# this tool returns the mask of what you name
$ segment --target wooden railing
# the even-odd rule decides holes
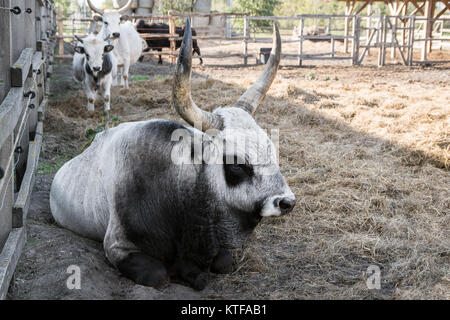
[[[131,15],[130,19],[134,22],[138,20],[147,20],[148,24],[154,21],[167,21],[169,28],[169,33],[165,34],[145,33],[140,34],[143,39],[158,39],[165,38],[169,40],[170,45],[168,52],[148,52],[142,54],[145,56],[160,55],[169,56],[173,64],[177,56],[176,49],[176,41],[183,39],[176,33],[177,21],[181,24],[184,18],[205,17],[215,17],[222,16],[228,19],[249,17],[249,13],[227,13],[223,12],[203,13],[182,13],[170,11],[168,15],[151,14],[141,15]],[[59,60],[66,59],[71,59],[72,56],[64,52],[64,39],[74,39],[74,32],[68,33],[64,31],[74,29],[69,26],[66,26],[65,23],[85,22],[90,24],[95,23],[93,19],[86,18],[84,19],[75,19],[58,17],[57,21],[58,25],[58,34],[57,34],[59,53],[54,57]],[[233,41],[242,41],[246,37],[232,37],[230,33],[224,28],[223,35],[194,36],[192,40],[210,40]],[[235,56],[244,56],[239,53],[231,53],[229,54],[193,56],[193,58],[219,58]],[[77,36],[84,36],[84,34],[77,34]]]
[[[6,1],[0,0],[0,7],[19,6],[21,13],[17,15],[4,9],[0,9],[0,46],[2,53],[0,60],[0,168],[1,175],[0,180],[0,299],[4,299],[22,248],[26,238],[25,222],[29,207],[42,142],[44,113],[49,92],[49,77],[52,72],[52,67],[55,38],[56,16],[50,1],[32,0]],[[12,66],[9,61],[16,61]]]
[[[427,54],[431,38],[421,37],[417,31],[424,19],[431,20],[413,16],[390,16],[332,15],[314,15],[306,14],[290,17],[268,16],[252,16],[246,13],[185,13],[169,12],[169,15],[150,14],[146,15],[133,15],[129,17],[135,22],[140,19],[146,20],[150,23],[156,21],[168,21],[169,28],[168,33],[142,33],[141,38],[146,39],[158,39],[165,38],[169,40],[170,46],[167,51],[158,52],[154,51],[143,53],[143,55],[161,55],[168,56],[173,64],[177,56],[176,49],[176,41],[183,39],[175,32],[177,25],[184,25],[183,18],[207,17],[211,18],[221,16],[225,17],[227,27],[222,30],[221,34],[198,35],[193,37],[194,40],[218,40],[228,42],[241,41],[243,50],[239,52],[232,52],[216,54],[204,54],[200,56],[194,55],[193,59],[204,58],[215,58],[242,57],[244,65],[248,65],[248,58],[255,56],[249,52],[249,43],[271,43],[271,29],[266,37],[259,32],[252,31],[251,24],[257,21],[271,21],[290,22],[298,27],[298,37],[282,37],[282,43],[298,42],[298,49],[297,53],[283,53],[283,58],[296,58],[299,66],[306,60],[349,60],[354,66],[362,63],[365,56],[370,55],[370,49],[376,49],[378,53],[378,65],[383,66],[386,62],[386,49],[391,48],[391,58],[395,58],[397,52],[401,51],[402,62],[406,65],[425,63],[445,62],[447,61],[428,61]],[[75,30],[82,31],[73,27],[75,22],[94,23],[92,19],[72,19],[60,17],[58,21],[58,30],[59,54],[55,57],[61,60],[66,59],[71,59],[72,55],[64,53],[64,40],[73,39]],[[330,50],[326,52],[306,52],[305,44],[306,40],[317,41],[330,41]],[[304,30],[307,25],[314,24],[318,21],[327,27],[327,32],[323,34],[309,34]],[[242,26],[239,32],[233,34],[230,30],[230,19],[241,19]],[[413,60],[414,44],[422,44],[422,54],[420,60]],[[345,50],[342,54],[336,54],[336,41],[343,41]],[[450,39],[441,35],[440,37],[434,37],[432,41],[443,43],[449,41]],[[445,18],[431,19],[442,24],[450,20]],[[332,26],[341,24],[342,30]],[[194,27],[208,31],[206,27]],[[347,48],[351,42],[351,51]],[[76,36],[84,36],[82,32]]]

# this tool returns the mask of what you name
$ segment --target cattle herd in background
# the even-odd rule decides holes
[[[104,102],[104,111],[110,111],[110,89],[111,85],[129,87],[129,69],[131,65],[143,59],[142,53],[152,50],[162,51],[162,47],[170,48],[170,42],[168,38],[153,39],[143,40],[139,33],[150,33],[169,34],[169,28],[168,24],[148,24],[141,19],[135,27],[123,13],[129,10],[133,0],[129,0],[127,4],[121,8],[116,10],[100,9],[94,6],[92,2],[88,0],[88,4],[92,11],[96,13],[94,20],[102,24],[100,32],[96,35],[92,33],[82,39],[76,37],[77,41],[73,61],[74,79],[84,85],[88,102],[87,109],[94,112],[95,97],[101,92]],[[193,40],[193,52],[201,55],[197,40]],[[184,34],[184,28],[177,27],[176,32],[181,38]],[[176,48],[181,47],[181,40],[176,40]],[[161,54],[158,63],[162,64]],[[192,35],[196,35],[195,30],[192,30]],[[199,63],[203,63],[202,58]]]

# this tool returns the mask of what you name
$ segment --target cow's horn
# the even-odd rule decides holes
[[[80,42],[83,43],[83,40],[76,35],[73,36]]]
[[[209,129],[223,129],[223,121],[218,115],[205,111],[199,108],[192,99],[191,92],[191,85],[190,80],[191,76],[192,54],[192,36],[189,18],[186,21],[183,39],[177,61],[174,77],[172,96],[172,102],[175,108],[182,118],[191,125],[194,126],[201,124],[202,126],[201,130],[205,131]]]
[[[91,1],[92,0],[87,0],[87,2],[91,10],[101,15],[103,15],[104,11],[104,10],[99,9],[95,7]]]
[[[258,78],[237,101],[234,105],[234,107],[238,107],[244,109],[252,115],[254,114],[259,104],[261,103],[275,78],[279,64],[281,55],[281,39],[279,31],[278,23],[274,20],[273,31],[273,45],[269,60],[263,71]]]
[[[132,1],[134,0],[129,0],[127,4],[121,8],[117,10],[120,14],[122,14],[128,11],[130,8],[132,4]]]

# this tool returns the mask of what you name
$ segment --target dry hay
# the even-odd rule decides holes
[[[282,171],[297,198],[296,208],[290,215],[277,219],[264,219],[246,248],[235,253],[237,262],[234,274],[214,277],[210,287],[215,293],[204,297],[231,298],[308,299],[312,298],[373,299],[450,298],[449,258],[450,254],[450,176],[448,171],[450,150],[449,109],[450,95],[448,70],[391,67],[382,69],[363,68],[327,67],[306,70],[286,67],[281,70],[257,114],[257,120],[264,128],[280,130],[280,162]],[[71,87],[51,99],[45,124],[44,162],[66,153],[77,153],[86,141],[85,132],[102,122],[101,104],[93,115],[86,112],[84,91]],[[152,76],[161,70],[141,66],[133,72],[148,72],[151,77],[149,81],[133,82],[129,91],[115,87],[112,94],[112,114],[125,121],[159,118],[180,120],[169,105],[171,85],[170,68],[165,76]],[[230,105],[257,76],[262,67],[239,69],[220,67],[202,67],[194,65],[193,96],[198,105],[209,110],[216,106]],[[367,290],[365,272],[370,264],[381,266],[382,290]],[[59,72],[68,72],[63,66]],[[306,76],[312,72],[314,77]]]

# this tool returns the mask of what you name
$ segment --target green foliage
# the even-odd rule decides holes
[[[101,5],[101,9],[112,9],[114,8],[113,1],[111,0],[104,0],[103,4]]]
[[[184,12],[192,12],[194,8],[194,6],[195,0],[167,0],[162,2],[162,14],[168,14],[168,11],[173,10],[171,11]]]
[[[233,11],[243,12],[247,12],[255,16],[273,16],[275,8],[283,2],[276,0],[237,0],[237,5],[233,9]],[[251,25],[258,27],[268,27],[272,25],[272,21],[262,20],[255,20],[251,21]]]
[[[135,75],[131,77],[131,80],[134,81],[145,81],[150,79],[151,78],[147,75]]]
[[[120,118],[117,116],[113,116],[108,113],[109,112],[104,112],[104,114],[102,118],[102,123],[94,129],[90,128],[86,130],[85,136],[88,141],[83,147],[81,151],[82,152],[88,148],[94,139],[97,134],[105,130],[105,126],[107,128],[106,129],[114,127],[120,124]]]
[[[77,1],[65,0],[55,0],[54,3],[56,10],[59,14],[60,11],[65,17],[72,15],[75,12],[80,10],[80,8]]]
[[[40,161],[38,167],[37,171],[37,175],[44,175],[56,173],[64,164],[75,156],[74,154],[64,153],[63,154],[59,156],[48,162]]]

